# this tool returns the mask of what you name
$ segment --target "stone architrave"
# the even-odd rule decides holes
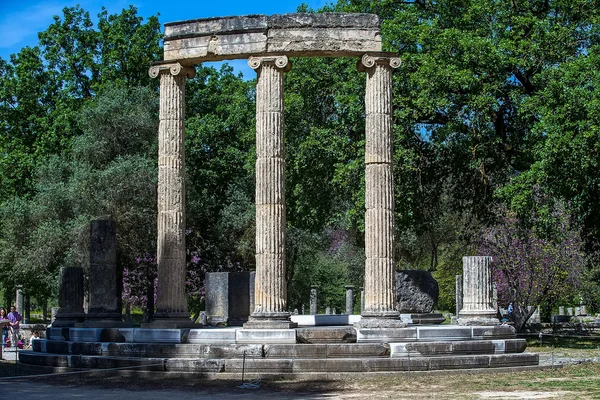
[[[500,322],[497,317],[497,312],[493,307],[493,292],[490,265],[492,258],[487,256],[473,256],[471,257],[463,257],[463,308],[459,314],[458,323],[461,325],[496,325]]]
[[[310,315],[317,315],[318,311],[318,295],[317,291],[318,287],[317,285],[311,285],[310,296]]]
[[[463,306],[463,276],[462,274],[460,275],[456,275],[455,280],[455,296],[456,304],[455,315],[458,317],[460,311],[462,310]]]
[[[60,276],[58,304],[52,325],[54,327],[72,327],[77,323],[82,322],[86,316],[83,306],[84,300],[84,272],[82,267],[62,267],[60,270]]]
[[[185,158],[184,143],[185,121],[185,89],[186,79],[195,77],[195,70],[175,62],[156,65],[150,68],[149,75],[154,78],[160,77],[160,94],[158,156],[158,202],[157,247],[158,281],[156,309],[154,315],[155,323],[149,326],[169,328],[184,327],[191,324],[185,292],[186,259],[185,246]]]
[[[285,158],[284,147],[284,115],[283,78],[284,72],[291,69],[291,64],[286,56],[270,56],[266,57],[251,57],[248,61],[249,66],[257,71],[256,100],[256,150],[257,154],[256,167],[256,265],[255,288],[255,308],[244,327],[252,329],[284,329],[298,326],[290,320],[290,314],[287,310],[287,293],[285,249],[285,237],[286,217],[284,185]]]
[[[370,53],[364,55],[358,63],[358,70],[367,74],[365,100],[366,115],[365,178],[366,187],[365,194],[365,248],[366,256],[364,282],[365,286],[365,307],[357,327],[367,328],[401,327],[407,325],[399,319],[400,314],[395,308],[395,298],[394,223],[393,156],[392,107],[392,70],[400,66],[400,58],[390,53]]]
[[[117,280],[117,254],[116,231],[116,222],[113,220],[95,220],[90,223],[90,260],[88,281],[89,287],[88,314],[87,312],[86,322],[95,321],[121,321],[120,293],[118,289]]]
[[[346,292],[346,304],[345,313],[348,315],[352,315],[354,311],[354,286],[352,285],[347,285],[345,286]]]

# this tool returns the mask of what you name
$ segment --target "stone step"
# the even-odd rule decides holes
[[[520,353],[524,352],[527,344],[525,339],[501,339],[499,340],[483,340],[436,342],[418,342],[390,343],[390,354],[392,358],[399,357],[435,356],[454,355],[488,354]]]
[[[58,367],[83,368],[121,368],[130,367],[145,370],[179,372],[236,373],[241,374],[243,369],[246,373],[271,374],[288,374],[312,372],[332,373],[339,372],[422,371],[457,369],[488,368],[526,366],[538,365],[540,357],[536,354],[526,353],[491,355],[473,355],[434,357],[386,358],[304,359],[282,358],[278,359],[258,358],[215,359],[211,358],[196,359],[182,358],[165,359],[157,358],[141,358],[48,354],[23,351],[18,354],[21,363]]]
[[[389,357],[390,353],[388,344],[367,343],[363,344],[349,343],[308,344],[180,344],[166,343],[162,344],[154,343],[112,343],[90,342],[74,342],[45,340],[41,339],[33,343],[33,351],[41,353],[106,356],[141,357],[190,358],[241,358],[244,354],[249,357],[282,358],[344,358],[367,357]]]

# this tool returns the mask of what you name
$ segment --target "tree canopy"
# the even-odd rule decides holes
[[[440,308],[451,310],[454,306],[454,276],[461,271],[461,256],[481,251],[481,232],[499,232],[505,227],[531,234],[516,236],[526,244],[559,250],[564,247],[556,217],[558,212],[570,221],[567,232],[580,238],[583,252],[576,263],[585,264],[586,300],[592,308],[600,306],[600,269],[597,255],[600,248],[600,146],[600,0],[478,0],[396,1],[340,0],[317,11],[300,6],[302,12],[367,12],[379,14],[384,50],[399,53],[403,63],[393,74],[395,208],[398,269],[429,269],[441,284]],[[84,262],[88,220],[109,215],[118,221],[120,266],[127,269],[130,296],[149,296],[130,292],[153,281],[150,271],[155,251],[156,145],[158,82],[148,77],[147,67],[162,57],[160,25],[157,17],[141,18],[133,6],[111,15],[103,9],[95,23],[81,7],[66,8],[39,37],[39,42],[0,62],[0,282],[7,289],[20,282],[49,296],[59,267]],[[321,285],[326,306],[341,308],[343,284],[362,285],[364,254],[364,75],[356,70],[354,58],[295,58],[292,70],[285,75],[285,113],[288,280],[291,307],[299,308],[308,301],[310,284]],[[254,266],[254,80],[245,80],[226,65],[218,69],[199,64],[195,78],[187,82],[186,123],[187,250],[190,290],[200,294],[205,271],[251,270]],[[495,247],[494,254],[507,268],[514,260],[511,246]],[[542,270],[571,270],[574,265],[557,261],[543,266]],[[575,302],[572,293],[557,293],[553,301]],[[523,307],[540,300],[516,299]]]

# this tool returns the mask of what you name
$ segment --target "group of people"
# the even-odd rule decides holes
[[[0,309],[0,323],[8,321],[8,323],[2,324],[2,345],[6,347],[16,347],[18,343],[20,330],[20,322],[22,321],[22,317],[17,310],[15,306],[10,306],[10,312],[7,314],[5,309],[2,306]]]

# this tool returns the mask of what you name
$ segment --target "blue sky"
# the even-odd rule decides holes
[[[236,15],[259,14],[273,14],[295,12],[299,4],[304,3],[315,10],[333,1],[318,0],[212,0],[183,1],[147,0],[0,0],[0,58],[9,59],[10,54],[17,53],[25,46],[33,46],[37,44],[37,33],[46,29],[53,21],[53,15],[61,15],[63,7],[72,7],[79,4],[93,16],[97,15],[103,5],[111,14],[118,13],[131,4],[138,9],[138,14],[144,17],[160,14],[159,19],[161,23],[200,18]],[[230,62],[236,70],[243,72],[248,79],[254,76],[248,76],[251,70],[247,68],[244,59]]]

